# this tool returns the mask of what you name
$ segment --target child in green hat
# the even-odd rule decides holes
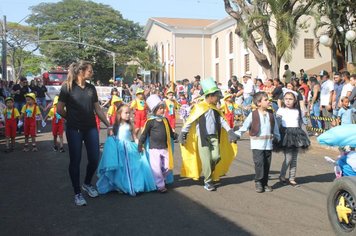
[[[179,139],[181,144],[182,164],[181,176],[195,179],[199,179],[201,170],[204,176],[204,188],[209,191],[216,191],[213,181],[219,180],[219,177],[223,175],[228,171],[229,167],[237,153],[237,145],[234,143],[230,144],[230,142],[235,142],[238,138],[226,121],[223,114],[216,106],[221,97],[221,92],[212,77],[200,82],[205,96],[205,100],[195,105],[182,129]]]

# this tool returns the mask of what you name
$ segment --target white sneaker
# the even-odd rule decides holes
[[[78,193],[80,194],[76,194],[74,198],[74,201],[76,206],[86,206],[87,204],[86,200],[85,199],[82,194],[83,193]]]
[[[329,163],[333,165],[336,165],[336,161],[333,159],[327,156],[324,156],[324,159]]]
[[[98,196],[99,195],[96,189],[91,185],[88,185],[84,184],[83,183],[82,188],[90,197],[94,198]]]

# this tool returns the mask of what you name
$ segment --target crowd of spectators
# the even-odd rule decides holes
[[[330,74],[323,69],[319,74],[309,75],[302,69],[299,71],[299,75],[290,70],[289,66],[285,64],[285,70],[281,80],[277,78],[264,80],[252,76],[251,72],[246,72],[244,76],[240,79],[236,76],[232,76],[226,84],[217,83],[221,90],[232,94],[236,103],[241,109],[243,114],[247,115],[251,109],[253,94],[259,91],[263,91],[267,93],[271,101],[273,110],[277,111],[282,102],[282,87],[297,91],[300,107],[313,130],[328,130],[333,126],[347,122],[355,123],[356,95],[355,83],[356,79],[356,75],[345,71],[341,73],[337,72]],[[25,94],[31,91],[36,94],[38,104],[41,108],[42,112],[46,110],[46,96],[47,90],[40,78],[35,78],[29,85],[26,77],[21,77],[16,83],[0,80],[0,107],[2,100],[9,96],[14,96],[15,105],[19,110],[25,103]],[[121,95],[124,101],[128,103],[135,98],[136,90],[140,88],[144,89],[146,98],[152,94],[156,94],[163,98],[168,90],[172,88],[172,84],[170,83],[163,85],[159,83],[145,83],[141,75],[137,74],[131,85],[124,83],[123,79],[113,81],[112,87],[120,87]],[[196,75],[191,81],[187,78],[174,82],[174,89],[177,100],[182,97],[191,103],[202,95],[202,89],[200,85],[201,75]],[[313,133],[317,134],[321,131],[317,131]]]

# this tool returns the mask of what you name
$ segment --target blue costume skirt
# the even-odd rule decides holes
[[[113,191],[120,191],[133,196],[140,192],[147,192],[156,190],[154,178],[147,158],[145,152],[139,154],[137,144],[133,142],[119,140],[114,137],[108,137],[104,145],[104,150],[99,165],[97,174],[99,178],[96,185],[99,193],[104,194]]]

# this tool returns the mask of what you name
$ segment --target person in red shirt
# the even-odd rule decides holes
[[[134,126],[135,130],[134,133],[138,138],[138,135],[145,125],[147,120],[147,106],[145,101],[144,90],[140,88],[138,88],[136,92],[136,99],[133,100],[130,106],[130,108],[134,110],[135,118],[134,116],[135,123],[134,121]]]
[[[299,88],[300,90],[301,88],[304,89],[304,94],[302,94],[305,98],[308,98],[308,96],[310,89],[308,85],[307,86],[308,79],[304,78],[303,77],[300,81],[301,84]],[[305,102],[307,102],[307,99],[306,100]]]
[[[172,90],[168,90],[166,94],[167,99],[165,99],[165,103],[166,107],[165,108],[165,116],[169,122],[170,125],[173,131],[174,132],[175,132],[176,122],[176,117],[175,115],[178,108],[178,104],[174,97],[174,91]]]
[[[4,110],[3,114],[5,118],[5,130],[6,144],[6,148],[5,152],[10,152],[14,150],[17,127],[17,119],[20,115],[18,109],[14,107],[14,99],[11,97],[9,97],[5,99],[6,108]],[[10,138],[11,140],[11,147],[10,144]]]

